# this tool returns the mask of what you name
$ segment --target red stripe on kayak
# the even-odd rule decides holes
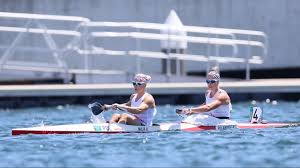
[[[125,132],[121,131],[115,132],[111,132],[103,131],[105,132],[97,131],[55,131],[29,130],[23,130],[13,129],[12,131],[12,135],[32,134],[73,134],[92,133],[110,134],[125,133],[147,133],[147,131],[143,132],[144,131],[137,131],[133,132],[129,131]],[[281,127],[293,127],[300,126],[300,123],[277,123],[257,124],[245,123],[241,123],[237,125],[237,128],[242,129],[260,129],[264,128]],[[195,127],[185,128],[181,130],[188,131],[196,131],[215,130],[216,128],[216,126],[193,126]]]
[[[90,133],[94,133],[109,134],[126,133],[136,133],[134,132],[98,132],[90,131],[92,132],[84,131],[40,131],[24,130],[12,130],[12,135],[16,135],[33,134],[75,134]],[[138,133],[144,133],[142,132],[135,132]]]
[[[198,131],[211,130],[215,130],[216,128],[216,126],[197,126],[195,127],[194,127],[183,129],[185,131]]]

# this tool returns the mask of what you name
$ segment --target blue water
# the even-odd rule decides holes
[[[48,108],[31,108],[14,110],[10,109],[4,109],[0,110],[0,116],[1,128],[0,139],[1,143],[0,148],[0,167],[125,167],[210,167],[300,167],[300,127],[280,128],[274,128],[259,130],[238,130],[216,131],[188,132],[162,132],[139,134],[135,133],[131,134],[116,134],[112,135],[90,134],[66,135],[33,135],[11,136],[11,129],[18,127],[29,127],[39,125],[81,123],[85,122],[89,119],[90,113],[86,106],[80,106],[71,105]],[[264,119],[271,121],[281,121],[300,122],[300,102],[288,102],[278,101],[278,104],[266,103],[259,103],[264,109]],[[156,118],[156,122],[178,121],[180,117],[175,115],[174,111],[178,106],[167,105],[158,107],[158,114]],[[251,102],[233,104],[234,108],[232,115],[237,121],[247,121]],[[107,112],[105,117],[109,117],[111,113]]]

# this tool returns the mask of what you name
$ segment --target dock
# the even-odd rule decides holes
[[[133,92],[131,84],[125,83],[118,84],[114,83],[112,84],[69,84],[37,85],[12,85],[0,86],[0,107],[4,108],[13,106],[14,107],[24,107],[35,105],[40,106],[44,106],[60,104],[84,104],[101,99],[106,103],[113,102],[120,102],[128,100],[128,96]],[[241,101],[262,100],[266,98],[277,99],[300,100],[300,79],[257,79],[259,80],[239,81],[225,81],[220,83],[220,87],[228,92],[232,99],[232,101]],[[159,104],[193,104],[204,100],[204,94],[207,88],[206,83],[202,82],[191,82],[187,83],[149,83],[147,91],[154,95]]]
[[[132,84],[121,83],[119,84],[113,83],[111,84],[64,84],[42,85],[16,85],[0,86],[0,97],[23,97],[21,96],[30,97],[58,96],[99,96],[130,95],[132,92]],[[220,83],[220,87],[231,93],[296,93],[300,93],[300,79],[263,79],[265,80],[258,79],[260,80],[240,81],[228,81]],[[147,87],[149,92],[155,95],[162,95],[195,94],[200,94],[205,92],[207,88],[206,83],[202,82],[201,83],[195,82],[191,82],[187,83],[150,83]]]

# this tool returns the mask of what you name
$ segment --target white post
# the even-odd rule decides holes
[[[180,69],[181,71],[180,66],[180,61],[176,56],[176,76],[180,76]],[[177,53],[181,54],[179,50],[181,49],[176,48],[176,53]]]
[[[137,55],[136,60],[136,73],[140,73],[141,71],[141,66],[140,63],[141,65],[140,57],[141,56]],[[137,52],[138,51],[140,50],[140,39],[138,38],[136,38],[136,48],[135,46]],[[138,28],[136,28],[137,32],[140,32],[140,29]]]
[[[250,65],[249,60],[251,56],[251,47],[249,43],[251,39],[250,35],[248,35],[248,39],[247,54],[246,69],[246,80],[250,80]]]
[[[208,36],[207,51],[207,56],[208,60],[207,61],[206,73],[207,75],[210,69],[210,46],[211,48],[210,43],[210,35],[208,32]]]
[[[166,61],[166,73],[168,80],[171,75],[171,67],[170,52],[171,52],[170,45],[170,28],[168,25],[168,42],[167,53],[168,57]]]
[[[85,52],[84,51],[84,70],[87,72],[88,80],[89,83],[93,83],[93,78],[91,73],[90,75],[89,62],[89,52],[86,52],[90,50],[88,42],[89,36],[88,30],[88,26],[86,26],[86,22],[85,21],[83,28],[83,48]]]
[[[219,54],[219,45],[218,44],[214,45],[216,46],[215,51],[215,56],[217,56],[218,58]],[[216,37],[218,40],[218,35],[216,33]]]
[[[89,50],[88,45],[88,41],[87,43],[88,39],[88,27],[85,25],[84,24],[83,30],[83,45],[84,51],[88,51]],[[87,71],[89,71],[88,54],[88,52],[84,52],[84,69]],[[85,24],[87,23],[83,23]]]

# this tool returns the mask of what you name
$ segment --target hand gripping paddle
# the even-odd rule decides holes
[[[108,109],[105,109],[105,108],[102,104],[98,102],[94,102],[94,103],[88,105],[89,108],[91,109],[93,114],[95,115],[99,115],[101,113],[105,110],[112,108],[112,106],[110,105],[105,105],[107,106],[106,108]],[[123,111],[127,111],[126,110],[121,108],[117,108],[117,110]]]

